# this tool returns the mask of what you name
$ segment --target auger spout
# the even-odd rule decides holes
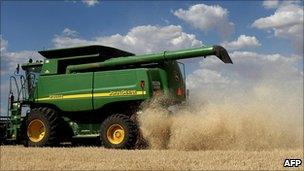
[[[71,65],[66,68],[66,73],[71,73],[79,71],[109,67],[114,67],[127,65],[134,64],[143,64],[156,62],[168,60],[174,60],[190,58],[201,57],[205,57],[213,55],[217,56],[217,57],[225,63],[233,63],[226,49],[221,46],[216,45],[214,46],[208,47],[204,47],[188,49],[175,51],[165,51],[160,53],[132,56],[123,57],[111,58],[102,62],[89,63],[87,64]]]

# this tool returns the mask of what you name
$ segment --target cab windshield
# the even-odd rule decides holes
[[[29,98],[31,98],[33,97],[36,86],[38,79],[39,76],[42,68],[42,64],[32,64],[30,65],[24,66],[22,67],[25,72],[26,80],[27,84],[28,94]]]

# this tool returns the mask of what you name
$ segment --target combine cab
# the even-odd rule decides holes
[[[93,45],[81,47],[40,51],[41,55],[45,57],[44,61],[30,62],[21,66],[24,72],[24,76],[19,73],[19,66],[17,72],[10,79],[11,83],[9,97],[8,116],[0,119],[1,141],[7,143],[21,143],[27,146],[55,146],[63,142],[69,142],[81,137],[99,137],[99,142],[107,148],[134,148],[140,137],[137,121],[135,116],[140,109],[141,103],[161,94],[166,98],[165,107],[182,103],[186,100],[186,87],[182,73],[176,60],[181,59],[215,55],[225,63],[232,63],[227,51],[221,46],[204,47],[177,51],[165,51],[157,54],[139,55],[110,47]],[[21,115],[22,111],[28,111]]]

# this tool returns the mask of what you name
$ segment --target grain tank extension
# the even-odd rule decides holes
[[[41,55],[45,57],[43,61],[29,62],[21,66],[25,75],[19,74],[19,66],[17,72],[10,79],[11,83],[9,96],[8,113],[6,117],[2,116],[0,122],[1,132],[0,136],[2,143],[22,143],[26,146],[55,146],[62,142],[73,142],[76,138],[89,137],[98,137],[101,144],[109,148],[134,148],[139,141],[140,133],[135,115],[140,111],[141,104],[155,96],[163,95],[167,99],[163,107],[167,107],[185,102],[187,93],[184,78],[184,65],[176,60],[188,58],[203,57],[214,55],[225,63],[232,63],[227,51],[221,46],[204,47],[175,51],[166,51],[154,54],[138,55],[111,47],[94,45],[88,46],[40,51]],[[26,109],[26,113],[20,114]]]

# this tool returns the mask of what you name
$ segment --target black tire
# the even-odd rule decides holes
[[[125,115],[120,114],[116,114],[108,117],[101,125],[100,135],[101,143],[104,147],[108,148],[123,149],[130,149],[134,148],[138,139],[139,131],[137,124],[127,116]],[[123,128],[124,132],[124,136],[123,140],[119,143],[117,144],[113,144],[109,139],[107,135],[107,133],[109,129],[113,125],[117,125],[117,124],[121,126]]]
[[[4,144],[7,138],[7,123],[3,122],[2,124],[0,121],[0,145]]]
[[[25,117],[21,122],[19,131],[18,132],[17,143],[19,144],[23,144],[24,146],[28,146],[27,137],[26,133],[27,133],[26,125],[27,117]]]
[[[25,130],[26,137],[25,146],[35,147],[50,146],[55,146],[59,144],[58,132],[59,124],[59,119],[58,115],[56,111],[50,108],[42,107],[37,108],[31,109],[26,121],[26,132]],[[45,133],[42,139],[36,142],[32,141],[30,137],[28,132],[29,128],[29,124],[34,120],[43,123],[45,129]]]

